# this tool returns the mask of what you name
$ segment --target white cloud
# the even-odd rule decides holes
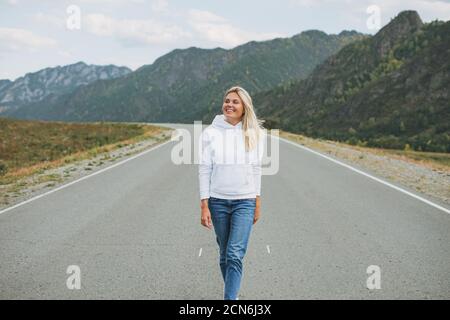
[[[259,41],[263,40],[272,39],[278,37],[284,37],[287,35],[272,32],[270,33],[262,33],[245,31],[234,26],[224,18],[208,11],[202,10],[192,9],[188,11],[188,23],[196,32],[198,36],[204,39],[215,43],[225,47],[233,47],[247,42],[253,40]]]
[[[208,11],[203,10],[191,9],[188,13],[189,17],[192,21],[206,23],[225,23],[227,20],[224,18]]]
[[[57,51],[57,54],[65,58],[75,58],[73,54],[68,51],[60,49],[60,50]]]
[[[24,29],[14,28],[4,28],[0,27],[0,51],[20,51],[24,50],[32,52],[42,49],[57,48],[57,41],[51,38],[37,35],[30,31]]]
[[[364,16],[366,8],[372,5],[376,5],[381,8],[381,13],[384,18],[386,23],[401,11],[406,10],[416,10],[424,20],[430,20],[434,18],[438,18],[444,20],[450,20],[450,1],[446,0],[398,0],[394,1],[390,0],[311,0],[289,0],[289,3],[294,6],[308,7],[323,10],[325,11],[332,7],[336,14],[343,14],[347,16],[351,13],[355,18],[359,19]]]
[[[337,4],[343,5],[347,5],[353,2],[355,0],[289,0],[290,4],[295,6],[310,7],[321,7],[330,5],[334,3]],[[362,0],[358,1],[356,2],[362,2],[360,1]],[[372,1],[376,2],[376,0]]]
[[[125,43],[134,45],[139,44],[164,44],[173,43],[181,39],[190,37],[192,35],[175,25],[166,24],[150,19],[123,19],[119,20],[102,14],[88,14],[82,17],[82,29],[86,27],[87,31],[98,36],[115,37]]]
[[[319,5],[320,3],[320,1],[310,0],[291,0],[288,2],[292,5],[296,5],[306,7],[310,7],[314,5]]]
[[[48,25],[52,27],[65,28],[66,24],[64,18],[53,15],[40,12],[36,13],[37,14],[32,15],[32,17],[36,22]]]
[[[151,3],[151,7],[154,12],[160,13],[164,13],[168,12],[168,8],[169,4],[168,0],[153,0]]]
[[[129,4],[130,2],[133,3],[144,3],[147,1],[143,0],[79,0],[80,2],[85,3],[94,3],[92,4],[99,3],[106,3],[115,4],[113,3],[120,4]]]

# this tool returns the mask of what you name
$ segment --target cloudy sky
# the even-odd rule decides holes
[[[280,37],[289,37],[308,29],[317,29],[330,33],[338,33],[344,30],[355,30],[372,35],[403,9],[417,10],[424,21],[439,20],[450,20],[450,0],[236,0],[44,0],[0,0],[0,78],[13,80],[29,72],[33,72],[43,68],[83,61],[89,64],[113,64],[127,66],[134,70],[145,64],[151,64],[154,60],[176,48],[187,48],[193,46],[204,48],[220,47],[228,49],[252,40],[265,40]]]

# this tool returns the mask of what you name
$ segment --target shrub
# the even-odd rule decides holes
[[[7,167],[5,163],[1,161],[0,162],[0,176],[3,175],[5,175],[7,171]]]

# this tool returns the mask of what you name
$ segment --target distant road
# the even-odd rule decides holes
[[[13,209],[0,214],[0,299],[222,299],[222,280],[219,272],[217,247],[213,232],[201,226],[196,164],[175,166],[170,159],[171,150],[176,142],[168,142],[152,151],[101,173]],[[246,258],[240,299],[450,299],[450,215],[443,211],[301,148],[280,141],[280,171],[275,175],[262,177],[262,217],[254,226]],[[77,265],[81,272],[81,290],[69,290],[66,285],[67,267]],[[372,265],[380,268],[381,289],[366,288],[367,268]],[[192,130],[192,125],[168,125]]]

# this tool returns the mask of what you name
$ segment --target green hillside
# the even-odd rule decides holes
[[[307,79],[288,84],[259,94],[254,99],[259,108],[259,114],[268,120],[268,125],[286,130],[311,136],[348,142],[354,144],[378,147],[443,152],[450,152],[450,105],[449,101],[450,75],[450,22],[435,21],[424,25],[415,11],[405,11],[400,14],[374,36],[348,45],[317,67]]]
[[[44,101],[21,108],[8,116],[17,118],[74,121],[107,121],[190,122],[201,119],[207,121],[220,111],[222,96],[227,87],[234,85],[242,85],[252,94],[263,90],[267,90],[283,82],[304,78],[321,62],[347,44],[365,36],[355,32],[346,31],[336,35],[328,35],[320,31],[311,30],[291,37],[258,42],[253,41],[229,50],[220,48],[212,49],[201,49],[193,47],[186,49],[177,49],[157,59],[153,64],[145,66],[125,76],[114,80],[98,81],[93,84],[81,87],[73,93],[62,96],[49,96]]]

